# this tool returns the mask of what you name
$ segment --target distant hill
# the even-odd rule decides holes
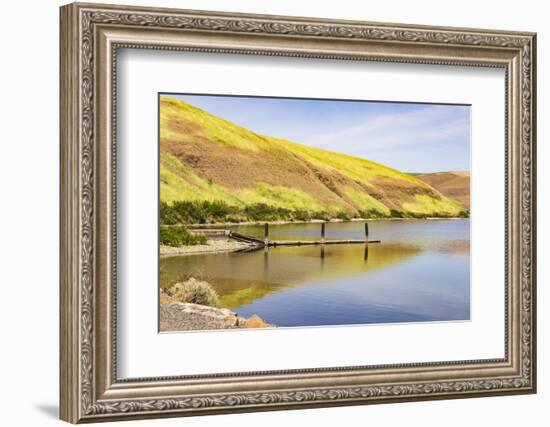
[[[260,204],[292,210],[323,211],[335,216],[343,212],[353,217],[363,216],[458,216],[463,209],[460,203],[447,197],[431,185],[419,178],[371,161],[347,155],[314,148],[278,138],[258,134],[202,110],[182,101],[167,97],[160,97],[160,200],[167,203],[178,201],[220,201],[233,206],[243,207]]]
[[[446,196],[459,202],[466,209],[470,210],[470,172],[466,171],[452,171],[448,172],[442,172],[421,174],[414,175],[426,182]]]

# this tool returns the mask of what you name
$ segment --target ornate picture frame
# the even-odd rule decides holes
[[[61,7],[60,122],[61,147],[60,292],[60,350],[61,418],[71,423],[287,409],[529,393],[536,392],[536,101],[536,35],[532,33],[361,22],[76,3]],[[500,359],[327,368],[194,376],[124,379],[117,378],[116,209],[116,61],[119,48],[171,50],[370,61],[498,67],[506,72],[506,145],[505,280],[505,357]]]

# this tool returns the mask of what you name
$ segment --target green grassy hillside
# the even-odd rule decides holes
[[[231,216],[238,219],[252,219],[256,212],[270,212],[274,219],[297,219],[301,216],[330,218],[373,217],[413,217],[434,216],[453,217],[463,214],[461,204],[444,196],[430,185],[416,177],[368,160],[310,147],[273,137],[260,135],[176,99],[161,96],[160,106],[160,196],[165,208],[179,204],[181,211],[204,209],[220,213],[200,220],[223,220]],[[196,216],[191,215],[181,220],[196,221]]]

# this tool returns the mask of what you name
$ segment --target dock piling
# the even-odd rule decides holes
[[[325,242],[325,222],[322,222],[321,225],[321,244],[324,244]]]
[[[369,234],[369,226],[367,222],[365,222],[365,242],[369,243],[368,242]]]
[[[269,245],[269,225],[266,221],[266,223],[264,223],[264,243],[267,248]]]

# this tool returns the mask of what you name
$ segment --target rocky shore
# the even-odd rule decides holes
[[[160,332],[176,331],[209,330],[249,328],[263,328],[274,327],[256,315],[246,318],[241,316],[227,308],[218,308],[219,298],[217,293],[210,283],[191,277],[184,281],[178,282],[167,288],[160,288],[159,292],[160,312]]]
[[[197,304],[189,303],[172,302],[168,304],[161,304],[160,309],[160,329],[162,332],[175,331],[198,330],[227,329],[252,328],[266,328],[275,326],[267,323],[257,315],[246,318],[239,316],[231,310],[224,308],[216,308]]]

